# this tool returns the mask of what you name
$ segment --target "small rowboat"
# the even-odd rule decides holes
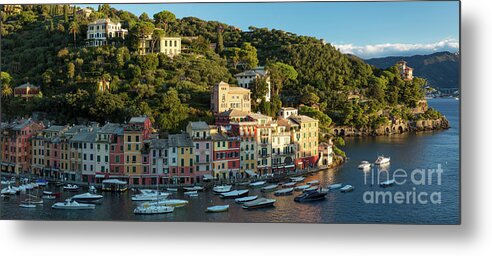
[[[308,185],[316,185],[320,183],[319,180],[313,180],[306,183]]]
[[[207,207],[207,208],[206,212],[215,213],[219,212],[223,212],[228,211],[229,207],[229,205],[219,205],[215,206]]]
[[[250,190],[235,190],[233,191],[232,191],[220,194],[220,197],[224,199],[231,198],[235,198],[242,197],[248,195],[249,191]]]
[[[301,186],[296,186],[295,189],[297,191],[302,191],[310,187],[309,185],[299,185]]]
[[[79,189],[78,185],[75,185],[69,184],[65,186],[64,185],[63,189],[69,191],[78,191]]]
[[[274,185],[269,185],[262,188],[261,191],[264,192],[275,190],[277,187],[278,189],[278,185],[276,184],[272,184]]]
[[[330,185],[327,187],[330,191],[331,190],[339,189],[343,186],[342,185],[341,183],[338,183]]]
[[[319,189],[319,187],[317,186],[311,186],[303,190],[305,192],[314,191]]]
[[[225,193],[231,191],[232,185],[225,185],[221,186],[217,186],[213,187],[213,192],[217,194]]]
[[[292,194],[292,193],[294,189],[294,188],[291,187],[291,188],[280,189],[280,190],[275,191],[274,195],[277,196],[288,195]]]
[[[396,179],[390,179],[392,180],[388,180],[380,183],[379,185],[382,187],[388,187],[394,185],[396,181],[394,180]]]
[[[293,182],[300,182],[304,181],[305,177],[299,176],[301,177],[293,177],[289,179]]]
[[[275,199],[261,198],[260,198],[253,201],[247,202],[243,204],[242,208],[247,209],[254,209],[268,207],[274,206],[274,204],[276,201]]]
[[[23,203],[19,204],[19,207],[24,208],[36,208],[36,205],[32,204],[28,204]]]
[[[251,201],[255,200],[259,197],[256,195],[252,196],[243,197],[235,199],[235,202],[239,204],[240,204]]]
[[[266,181],[257,181],[259,182],[250,183],[249,185],[252,187],[258,187],[262,186],[266,184]]]
[[[350,192],[354,190],[354,187],[351,185],[346,185],[339,190],[343,193]]]
[[[44,195],[43,194],[42,199],[52,200],[56,199],[56,196],[50,195]]]
[[[288,182],[290,183],[286,183],[281,186],[285,188],[294,187],[295,186],[296,182]]]

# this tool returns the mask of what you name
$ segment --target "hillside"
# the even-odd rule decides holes
[[[376,58],[365,60],[368,64],[384,69],[393,65],[400,60],[404,60],[408,62],[408,65],[414,68],[414,75],[425,78],[428,82],[430,86],[438,88],[458,88],[460,80],[459,76],[460,72],[459,54],[455,54],[448,52],[439,52],[427,55],[416,55],[408,57],[400,57],[396,56],[392,57]]]
[[[221,81],[236,83],[233,75],[246,69],[263,65],[272,73],[272,102],[267,102],[259,96],[261,80],[253,90],[253,109],[274,117],[281,106],[303,106],[300,112],[320,119],[322,129],[329,130],[332,123],[360,128],[367,127],[377,128],[395,118],[411,120],[435,116],[434,112],[415,114],[413,110],[423,98],[423,87],[425,80],[417,78],[412,81],[403,81],[394,67],[386,69],[374,68],[357,58],[343,54],[330,44],[325,44],[315,38],[272,29],[250,27],[248,31],[241,31],[233,26],[214,21],[206,21],[191,17],[179,19],[173,14],[164,10],[151,17],[144,13],[138,17],[126,11],[117,10],[104,3],[88,17],[69,12],[69,7],[55,8],[50,5],[25,5],[19,14],[2,14],[2,65],[4,69],[2,74],[4,98],[2,102],[3,113],[7,119],[31,115],[35,111],[58,123],[97,121],[103,123],[107,121],[122,122],[135,115],[148,115],[159,129],[172,132],[182,130],[188,120],[212,120],[209,98],[211,86]],[[105,17],[120,22],[129,32],[128,38],[103,47],[83,47],[88,23]],[[155,28],[160,28],[166,35],[182,37],[184,53],[172,58],[162,53],[139,55],[137,47],[139,40],[153,32]],[[12,88],[24,82],[40,85],[43,94],[27,102],[12,96]],[[98,86],[102,82],[110,84],[109,90],[101,92]]]

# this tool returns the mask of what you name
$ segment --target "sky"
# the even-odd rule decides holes
[[[173,12],[178,18],[192,16],[207,20],[215,20],[247,30],[249,26],[273,28],[291,32],[301,35],[313,36],[322,39],[334,45],[343,52],[354,54],[365,59],[369,58],[389,56],[408,56],[418,54],[427,54],[440,51],[447,51],[456,52],[459,48],[459,1],[416,1],[414,2],[324,2],[276,3],[199,3],[177,4],[111,4],[115,8],[129,11],[137,15],[146,12],[150,17],[159,11],[166,10]]]

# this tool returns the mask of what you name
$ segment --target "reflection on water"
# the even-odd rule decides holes
[[[259,189],[251,190],[250,195],[258,195],[277,199],[275,207],[255,210],[244,210],[231,199],[221,199],[210,192],[200,192],[199,198],[189,198],[181,193],[174,194],[170,197],[189,200],[189,205],[175,209],[174,213],[162,215],[146,216],[134,216],[133,209],[137,206],[130,199],[131,193],[117,194],[105,194],[104,201],[91,211],[67,211],[50,209],[53,202],[46,201],[43,206],[33,209],[18,208],[18,203],[24,199],[22,195],[6,200],[0,200],[0,219],[100,220],[161,221],[205,221],[228,222],[301,222],[324,223],[443,223],[455,224],[459,222],[459,103],[453,99],[435,99],[428,103],[445,114],[452,126],[448,130],[389,136],[358,138],[348,138],[344,149],[350,158],[348,162],[339,168],[320,172],[306,178],[305,182],[316,179],[324,186],[335,183],[343,183],[355,186],[355,191],[350,193],[329,192],[326,200],[308,203],[297,203],[292,200],[299,192],[289,196],[276,197],[271,193],[262,193]],[[374,162],[378,155],[391,156],[391,165],[384,168],[390,173],[399,168],[409,171],[418,168],[436,168],[439,163],[444,170],[441,185],[417,186],[407,183],[400,186],[394,186],[384,189],[393,193],[397,191],[412,191],[415,186],[416,191],[440,192],[442,196],[440,205],[430,204],[423,205],[413,204],[366,204],[363,199],[364,191],[382,189],[364,182],[364,175],[370,175],[371,171],[358,170],[357,165],[363,160]],[[230,211],[221,213],[205,213],[206,206],[230,204]],[[63,198],[70,197],[71,193],[63,193]]]

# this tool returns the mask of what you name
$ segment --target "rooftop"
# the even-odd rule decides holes
[[[196,122],[190,122],[191,128],[194,130],[207,130],[209,129],[209,125],[206,122],[202,121],[198,121]]]
[[[19,89],[34,88],[39,89],[39,86],[37,86],[33,85],[28,82],[27,83],[20,85],[14,88],[15,89]]]
[[[169,147],[193,147],[194,145],[189,135],[184,133],[180,134],[175,134],[169,135],[168,139],[168,143]]]
[[[235,77],[244,76],[257,76],[255,75],[264,76],[269,72],[266,71],[264,67],[256,67],[256,68],[239,73],[234,75]]]

